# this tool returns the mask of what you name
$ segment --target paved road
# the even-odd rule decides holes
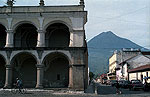
[[[32,89],[34,90],[29,89],[31,90],[28,89],[26,94],[13,94],[10,90],[6,90],[0,89],[0,97],[150,97],[150,92],[138,91],[130,91],[127,89],[122,89],[120,90],[124,93],[120,95],[118,95],[114,92],[116,91],[115,87],[108,86],[99,84],[100,83],[97,83],[95,84],[96,90],[98,92],[94,93],[93,88],[95,86],[91,85],[89,88],[89,92],[92,92],[90,93],[85,93],[82,91],[78,91],[74,92],[76,91],[60,90],[38,90]]]
[[[96,83],[96,88],[97,86],[96,90],[98,95],[110,95],[115,96],[116,94],[116,88],[111,86],[99,84],[100,83]],[[131,91],[128,89],[120,89],[122,92],[122,94],[118,96],[122,96],[125,97],[123,96],[134,97],[150,97],[150,92],[145,92],[142,90]]]

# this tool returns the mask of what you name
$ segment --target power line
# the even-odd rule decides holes
[[[113,19],[118,18],[131,14],[135,13],[148,7],[146,5],[145,7],[132,11],[121,15],[110,18],[106,18],[109,19]],[[100,16],[100,18],[101,18],[101,17]]]
[[[145,7],[132,11],[121,15],[110,18],[98,17],[96,15],[96,18],[104,18],[106,20],[96,23],[97,24],[105,22],[112,20],[114,20],[124,16],[128,16],[127,15],[135,13],[148,7],[146,5]],[[132,22],[130,21],[125,21],[128,22]],[[147,23],[142,23],[145,24],[149,24]],[[139,23],[141,22],[136,22]],[[124,21],[123,19],[122,21]],[[94,15],[94,17],[95,17],[95,16]],[[134,22],[134,21],[133,20],[133,22]]]
[[[135,21],[130,21],[121,19],[121,20],[116,19],[115,21],[124,22],[136,23],[141,24],[149,25],[150,23],[143,22]],[[106,20],[109,19],[111,18],[109,18],[102,18]],[[98,24],[98,23],[97,22],[97,24]]]

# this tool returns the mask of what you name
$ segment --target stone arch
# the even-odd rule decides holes
[[[51,53],[46,56],[45,57],[43,61],[44,67],[45,65],[44,70],[44,87],[58,87],[56,88],[64,87],[68,87],[69,83],[69,61],[65,54],[57,52],[52,52],[54,53]]]
[[[34,25],[36,28],[37,30],[38,28],[38,24],[37,26],[34,22],[25,20],[24,21],[20,21],[14,24],[12,28],[14,31],[19,27],[19,25],[26,24],[26,23]],[[14,33],[15,33],[16,32],[14,32]]]
[[[0,48],[1,48],[5,47],[6,41],[7,32],[6,31],[6,27],[2,24],[0,22]]]
[[[56,23],[49,25],[46,30],[45,37],[46,47],[69,47],[70,41],[70,32],[68,26],[64,25],[66,24],[60,23]]]
[[[14,36],[14,46],[17,47],[26,47],[24,48],[32,47],[36,47],[37,43],[37,39],[38,35],[37,28],[33,23],[29,22],[22,22],[24,23],[20,22],[19,22],[17,27],[16,25]]]
[[[0,55],[0,87],[1,89],[4,85],[5,81],[5,75],[6,77],[5,70],[6,60],[4,56],[2,55]]]
[[[68,23],[64,21],[60,20],[55,20],[53,21],[52,21],[48,23],[44,26],[43,30],[46,31],[47,28],[51,25],[56,23],[60,23],[65,25],[69,28],[69,32],[73,32],[73,30],[71,24]]]
[[[44,62],[46,57],[51,54],[58,53],[66,57],[69,62],[69,66],[70,65],[72,64],[71,60],[71,56],[70,56],[63,52],[59,51],[55,51],[48,53],[44,55],[43,54],[42,63],[43,65],[43,61]]]
[[[21,79],[24,85],[24,87],[33,88],[36,86],[36,76],[37,70],[36,68],[37,60],[33,54],[28,52],[21,52],[17,54],[12,58],[11,62],[12,68],[13,74],[12,72],[13,76],[13,82],[15,82],[17,77]]]
[[[38,64],[38,60],[39,61],[37,56],[34,54],[30,52],[26,51],[22,51],[15,53],[12,57],[11,55],[10,64],[12,64],[13,59],[17,56],[23,53],[26,53],[32,56],[32,58],[33,56],[36,61]]]

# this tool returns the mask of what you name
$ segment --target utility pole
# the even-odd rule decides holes
[[[122,62],[121,66],[122,70],[121,71],[122,75],[122,79],[124,75],[123,74],[123,49],[121,52],[121,64]]]

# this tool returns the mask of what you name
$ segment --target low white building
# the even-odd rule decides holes
[[[124,66],[119,63],[125,62],[123,61],[138,55],[139,53],[140,55],[140,51],[136,49],[137,50],[131,49],[121,49],[123,50],[116,51],[115,50],[113,54],[109,59],[109,68],[108,79],[112,80],[110,79],[114,80],[114,79],[118,80],[122,79],[126,79],[122,73],[123,72],[122,69],[123,67],[121,66]],[[124,71],[126,71],[125,69]]]
[[[129,80],[134,80],[138,79],[139,80],[144,81],[143,78],[145,77],[149,77],[150,73],[149,75],[150,71],[149,73],[150,69],[149,67],[150,61],[150,59],[148,55],[143,55],[141,52],[140,54],[134,57],[130,58],[127,60],[126,60],[119,64],[121,67],[119,71],[121,71],[119,74],[123,76],[124,79]]]

